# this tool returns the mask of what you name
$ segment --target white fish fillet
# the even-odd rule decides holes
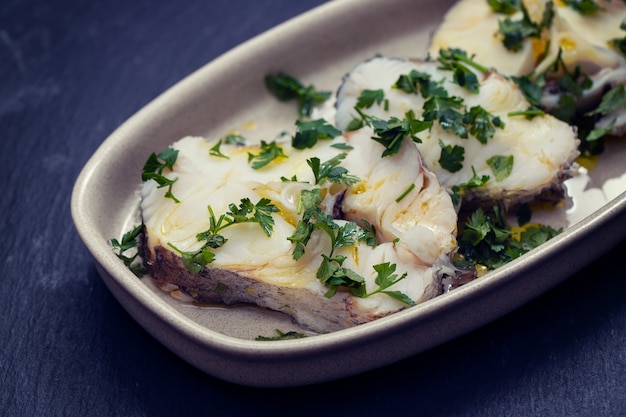
[[[483,65],[495,68],[502,74],[516,76],[547,73],[549,79],[557,80],[563,75],[561,71],[554,73],[549,72],[560,52],[564,64],[572,74],[578,66],[590,79],[593,85],[584,91],[576,104],[579,111],[584,112],[596,106],[604,93],[613,86],[626,83],[626,59],[620,51],[610,46],[611,41],[624,38],[625,33],[620,26],[626,18],[626,4],[621,1],[599,0],[595,2],[601,8],[593,14],[582,14],[562,2],[554,2],[554,17],[551,25],[540,38],[526,38],[519,51],[511,51],[504,47],[499,32],[499,21],[509,18],[514,21],[521,19],[521,11],[509,16],[493,12],[485,0],[459,0],[446,14],[443,21],[433,35],[429,51],[432,56],[437,56],[441,49],[458,48],[465,50]],[[626,109],[607,116],[600,120],[596,127],[604,128],[614,122],[612,134],[621,135],[626,131]],[[524,0],[532,20],[539,23],[548,0]],[[545,89],[542,104],[547,110],[556,108],[561,95],[557,86],[550,86]]]
[[[315,276],[323,257],[330,252],[330,237],[319,230],[314,232],[303,256],[297,262],[292,255],[294,244],[289,240],[301,215],[298,209],[300,192],[316,187],[312,171],[306,161],[314,156],[325,162],[343,151],[348,154],[341,165],[362,181],[349,186],[327,183],[321,185],[325,194],[323,206],[328,214],[340,209],[343,213],[337,223],[366,221],[375,226],[379,245],[373,248],[362,243],[340,249],[335,253],[347,257],[343,265],[364,277],[368,294],[376,289],[374,265],[386,262],[397,264],[397,274],[408,273],[407,277],[390,287],[389,291],[400,291],[418,303],[441,293],[441,278],[449,263],[448,255],[455,247],[457,216],[448,194],[440,186],[433,174],[426,170],[415,147],[407,140],[398,155],[381,159],[382,146],[370,139],[372,131],[365,129],[333,139],[320,141],[312,149],[296,150],[288,142],[281,145],[288,158],[281,158],[258,170],[251,169],[247,152],[257,153],[258,148],[222,144],[221,151],[231,159],[209,156],[209,150],[216,143],[197,137],[187,137],[171,145],[180,152],[172,170],[165,173],[169,178],[177,178],[171,191],[181,203],[165,197],[165,189],[152,180],[145,182],[141,192],[141,210],[144,226],[144,241],[141,248],[143,258],[155,283],[165,289],[176,288],[200,302],[251,303],[289,314],[303,326],[317,332],[330,332],[373,320],[405,308],[405,304],[385,294],[376,294],[364,299],[341,290],[329,299],[323,295],[329,290]],[[254,203],[266,197],[281,210],[272,214],[275,224],[270,238],[254,223],[242,223],[223,230],[227,243],[214,251],[216,258],[197,275],[186,270],[178,254],[170,245],[184,251],[195,251],[202,245],[195,236],[209,227],[208,204],[217,216],[227,212],[229,204],[248,198]],[[330,145],[340,142],[353,146],[352,150],[338,150]],[[398,202],[394,201],[413,184],[415,188]],[[298,181],[282,181],[280,177],[291,178],[295,175]]]
[[[415,70],[429,74],[432,80],[442,82],[449,95],[462,98],[467,109],[478,105],[503,121],[506,127],[496,129],[493,137],[484,144],[472,136],[464,139],[444,129],[436,122],[430,130],[417,135],[423,141],[417,145],[427,167],[433,171],[442,185],[449,188],[468,182],[475,174],[491,176],[489,180],[483,187],[468,189],[464,199],[466,203],[487,203],[492,205],[494,200],[502,201],[507,206],[531,200],[540,196],[561,198],[563,194],[562,184],[578,154],[578,139],[571,126],[549,115],[540,116],[529,119],[523,116],[508,116],[510,112],[528,110],[529,103],[515,84],[498,73],[492,72],[486,75],[476,72],[480,82],[480,93],[472,93],[452,81],[451,72],[439,69],[439,63],[432,61],[414,61],[381,57],[376,57],[359,65],[347,74],[337,94],[336,126],[340,129],[346,129],[352,120],[358,116],[354,106],[364,90],[382,89],[388,103],[375,104],[370,108],[361,109],[364,113],[386,120],[392,117],[403,118],[408,110],[414,111],[418,120],[422,116],[425,99],[419,94],[409,94],[398,88],[392,88],[400,76]],[[462,169],[452,173],[439,162],[443,148],[440,144],[463,147],[465,151]],[[513,156],[514,162],[511,174],[497,181],[488,160],[495,156]]]

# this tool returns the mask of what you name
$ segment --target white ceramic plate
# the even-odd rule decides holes
[[[368,324],[333,333],[295,340],[268,342],[253,341],[257,335],[272,336],[275,330],[301,330],[284,315],[251,307],[221,308],[197,308],[178,301],[151,286],[149,279],[139,280],[117,259],[108,242],[112,238],[118,238],[136,222],[141,166],[151,152],[161,150],[185,135],[221,136],[236,128],[247,137],[274,137],[276,133],[292,127],[296,116],[293,106],[277,102],[264,88],[263,75],[282,70],[322,89],[335,89],[346,72],[362,61],[380,53],[389,56],[424,57],[430,34],[454,0],[346,0],[331,2],[251,40],[204,67],[157,98],[113,133],[89,160],[76,182],[72,199],[72,213],[79,234],[94,257],[103,280],[127,311],[160,342],[201,370],[230,382],[258,386],[288,386],[314,383],[351,375],[388,364],[435,346],[478,327],[518,307],[563,280],[626,236],[626,199],[623,172],[624,150],[619,147],[605,155],[592,175],[578,179],[569,187],[576,192],[573,209],[561,214],[567,230],[547,244],[483,278],[420,305]]]

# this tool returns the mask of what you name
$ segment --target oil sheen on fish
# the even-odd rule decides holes
[[[215,152],[217,142],[198,137],[186,137],[173,144],[179,155],[172,167],[163,171],[163,175],[174,181],[170,191],[179,202],[166,197],[167,189],[151,179],[145,182],[141,191],[141,213],[144,226],[141,254],[156,285],[169,291],[175,288],[198,302],[250,303],[291,315],[301,325],[316,332],[330,332],[367,322],[436,296],[442,291],[441,278],[450,268],[449,254],[456,246],[457,215],[448,194],[422,162],[417,148],[407,139],[397,155],[381,158],[382,145],[370,139],[373,132],[366,127],[331,140],[320,140],[312,148],[294,149],[289,141],[277,144],[282,148],[282,155],[263,167],[254,170],[250,162],[251,155],[259,155],[260,146],[220,144],[219,152]],[[214,258],[195,273],[184,262],[183,255],[197,252],[205,243],[198,236],[211,227],[211,219],[218,219],[246,199],[254,204],[264,199],[277,209],[268,213],[273,224],[269,235],[257,222],[242,222],[225,228],[220,232],[225,243],[212,251]],[[334,234],[341,226],[358,224],[355,236],[366,229],[375,231],[376,242],[353,238],[342,245],[335,242],[326,229],[314,227],[299,259],[294,259],[295,242],[294,235],[306,214],[304,196],[316,191],[322,198],[314,218],[332,219],[326,225]],[[342,268],[364,278],[364,292],[356,295],[340,285],[334,295],[318,277],[324,256],[332,254],[334,267]],[[312,167],[316,158],[319,165],[340,167],[354,177],[351,183],[320,181]],[[395,275],[400,279],[384,291],[406,296],[411,302],[376,291],[380,286],[375,265],[395,266]]]

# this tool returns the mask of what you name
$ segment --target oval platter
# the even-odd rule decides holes
[[[162,344],[200,370],[227,381],[250,386],[279,387],[312,384],[344,377],[390,364],[446,342],[506,314],[548,290],[592,261],[626,236],[626,185],[621,164],[626,153],[619,145],[599,163],[593,178],[578,179],[567,187],[579,194],[571,197],[576,210],[568,217],[562,234],[494,272],[439,297],[374,322],[341,331],[299,339],[268,342],[254,340],[258,335],[270,336],[279,331],[303,331],[282,314],[247,306],[227,307],[198,307],[175,299],[152,285],[149,277],[139,280],[118,260],[109,243],[137,223],[138,191],[143,164],[149,154],[163,149],[185,135],[216,137],[237,129],[246,137],[274,137],[277,132],[292,129],[296,116],[294,107],[271,98],[263,85],[263,75],[283,70],[321,89],[334,90],[344,74],[359,63],[378,54],[406,57],[423,57],[431,35],[453,0],[337,0],[323,5],[253,38],[203,67],[162,94],[113,132],[92,156],[77,179],[72,196],[72,214],[78,233],[93,256],[98,270],[108,288],[130,315]]]

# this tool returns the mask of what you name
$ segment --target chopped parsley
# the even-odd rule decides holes
[[[487,0],[488,4],[495,14],[496,13],[510,15],[518,11],[520,7],[521,0]]]
[[[178,150],[171,147],[157,154],[152,153],[144,165],[142,172],[142,181],[154,180],[158,184],[158,188],[168,187],[165,197],[170,198],[176,203],[181,202],[172,194],[172,187],[178,178],[170,179],[163,175],[163,171],[166,169],[172,170],[178,155]]]
[[[604,116],[616,110],[621,109],[626,109],[626,89],[624,84],[618,84],[610,89],[602,98],[600,103],[596,109],[587,113],[588,116],[599,115]]]
[[[126,254],[126,252],[137,248],[138,244],[138,239],[142,231],[143,225],[138,225],[123,235],[120,242],[116,239],[111,239],[110,243],[116,253],[117,257],[123,261],[125,266],[127,267],[138,277],[145,275],[147,271],[141,262],[136,262],[138,257],[138,252],[136,252],[131,255]]]
[[[489,69],[479,64],[467,55],[465,50],[454,48],[440,50],[438,60],[441,64],[440,69],[451,71],[453,72],[453,79],[455,83],[473,93],[478,93],[480,83],[475,73],[469,68],[471,67],[478,70],[483,73],[490,73]]]
[[[415,118],[415,113],[411,110],[405,114],[405,119],[400,119],[396,117],[392,117],[386,120],[360,113],[364,122],[368,124],[373,128],[375,135],[371,138],[385,147],[381,157],[391,156],[398,153],[405,138],[410,137],[415,143],[420,143],[421,139],[416,136],[419,132],[429,129],[432,125],[432,122],[424,121]]]
[[[567,6],[576,11],[580,14],[584,16],[588,16],[596,14],[597,12],[606,10],[593,0],[562,0]]]
[[[236,145],[240,146],[245,145],[247,141],[245,137],[237,133],[230,133],[221,139],[221,142],[227,144],[232,145]]]
[[[411,183],[395,200],[397,204],[398,203],[404,199],[415,187],[415,183]]]
[[[262,336],[258,336],[254,339],[257,341],[268,341],[289,340],[298,339],[307,337],[307,335],[299,332],[291,331],[285,333],[277,329],[274,329],[277,335],[269,337]]]
[[[435,95],[431,96],[424,104],[423,109],[423,116],[425,121],[431,121],[438,120],[439,124],[445,131],[453,133],[462,138],[468,138],[468,129],[464,121],[464,110],[463,99],[459,97],[451,97],[447,94]]]
[[[313,85],[305,86],[297,79],[284,73],[270,74],[266,75],[264,80],[267,89],[277,98],[281,101],[297,100],[298,106],[298,113],[301,118],[310,117],[314,106],[325,102],[331,95],[331,91],[317,91]]]
[[[549,226],[543,225],[526,226],[524,231],[520,233],[515,233],[510,229],[502,209],[496,205],[491,211],[485,212],[481,207],[470,215],[458,237],[459,247],[459,253],[468,261],[476,265],[483,265],[489,269],[493,270],[517,258],[532,249],[544,243],[561,232],[561,230],[556,230]]]
[[[474,106],[463,116],[463,121],[469,128],[469,132],[483,144],[486,144],[488,140],[494,136],[496,127],[497,128],[503,129],[505,125],[503,121],[498,117],[493,115],[488,112],[481,106]]]
[[[361,108],[369,108],[375,103],[379,105],[383,102],[385,98],[383,89],[372,90],[364,89],[357,100],[356,107]]]
[[[486,160],[493,173],[495,179],[497,183],[507,178],[511,173],[513,168],[514,162],[514,155],[503,156],[505,155],[495,155]]]
[[[318,140],[325,139],[331,140],[340,135],[341,135],[341,131],[336,128],[323,119],[316,119],[318,120],[306,121],[296,121],[297,130],[292,139],[292,146],[296,149],[300,149],[311,148],[317,144]]]
[[[412,70],[407,74],[400,75],[397,81],[392,87],[393,88],[401,90],[408,94],[420,94],[425,98],[438,95],[447,95],[447,90],[442,86],[442,82],[436,82],[432,80],[430,74],[416,70]]]
[[[269,199],[264,198],[260,199],[258,203],[254,204],[247,198],[242,198],[238,207],[235,203],[230,203],[228,212],[217,217],[214,212],[211,206],[207,207],[209,214],[209,228],[206,230],[197,234],[196,239],[200,242],[204,241],[204,245],[199,249],[195,251],[183,251],[179,249],[171,243],[168,245],[179,253],[186,268],[191,272],[196,274],[200,273],[206,265],[213,262],[215,257],[213,250],[221,247],[228,241],[220,232],[226,228],[236,224],[247,223],[258,223],[266,236],[270,237],[273,231],[274,220],[270,214],[280,211],[277,207],[273,205]]]
[[[529,38],[541,38],[542,31],[551,26],[555,13],[554,8],[554,4],[551,0],[546,3],[542,18],[540,22],[533,22],[526,7],[521,0],[518,5],[519,9],[522,13],[522,18],[518,20],[514,20],[509,17],[499,21],[499,32],[502,38],[503,45],[510,51],[516,52],[522,49],[524,41]],[[510,10],[507,6],[506,11]]]
[[[268,142],[262,140],[260,147],[260,152],[257,154],[248,153],[248,161],[253,169],[259,169],[264,167],[273,161],[279,158],[285,158],[287,157],[284,153],[282,148],[274,141],[268,143]]]
[[[230,159],[230,157],[222,153],[221,150],[222,140],[220,140],[209,150],[209,154],[212,156],[218,157],[226,159]]]
[[[375,265],[374,268],[378,275],[375,281],[379,287],[370,294],[366,293],[365,280],[361,275],[344,266],[345,256],[336,254],[337,249],[353,246],[361,240],[370,246],[376,246],[378,243],[375,236],[375,228],[366,221],[362,221],[363,227],[349,221],[338,224],[331,215],[324,213],[320,208],[323,198],[321,189],[316,188],[311,190],[305,190],[301,192],[298,211],[302,216],[289,240],[294,243],[293,259],[298,260],[305,252],[306,246],[315,230],[319,230],[328,235],[331,241],[331,248],[329,254],[321,254],[322,260],[315,276],[329,289],[324,295],[329,298],[333,297],[340,288],[346,289],[353,295],[359,297],[367,297],[377,293],[384,293],[408,305],[415,304],[409,297],[399,292],[385,290],[391,285],[406,277],[406,273],[398,278],[394,273],[396,266],[383,266]]]
[[[378,286],[378,288],[370,293],[363,295],[364,298],[371,296],[378,293],[383,293],[401,302],[410,306],[416,305],[416,303],[409,297],[405,294],[399,291],[390,291],[386,289],[408,276],[406,272],[399,276],[395,273],[397,266],[388,262],[379,264],[372,266],[377,274],[375,282]]]
[[[315,178],[315,184],[319,184],[326,180],[336,183],[350,185],[360,182],[359,178],[353,175],[349,174],[348,170],[340,165],[341,161],[347,156],[347,153],[341,153],[323,163],[321,163],[319,158],[313,157],[307,160],[307,164],[311,167]]]
[[[625,37],[613,39],[609,41],[609,45],[615,48],[620,51],[623,55],[626,55],[626,36],[623,36]],[[620,29],[623,31],[626,31],[626,20],[623,20],[620,25]]]
[[[464,147],[456,145],[446,145],[440,138],[439,143],[441,148],[441,152],[440,157],[438,161],[442,168],[452,173],[457,172],[463,168],[463,164],[465,151]]]
[[[451,189],[452,193],[451,196],[453,203],[455,206],[459,204],[462,196],[467,189],[482,187],[484,185],[489,181],[491,177],[487,175],[478,176],[476,172],[474,166],[471,167],[473,175],[467,182],[452,186]]]

